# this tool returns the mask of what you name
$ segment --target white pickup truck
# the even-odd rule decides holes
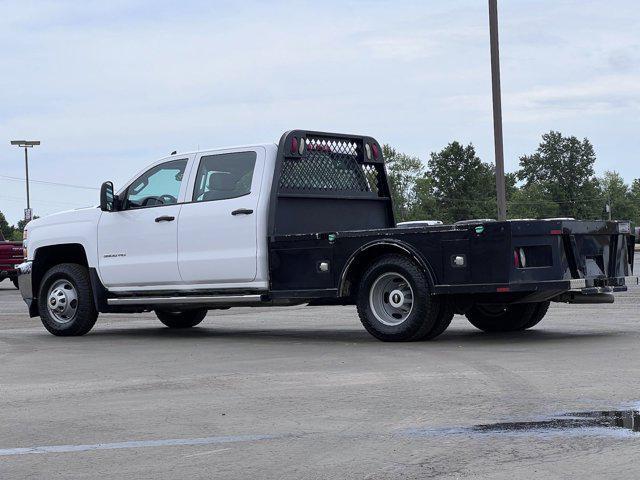
[[[610,303],[613,293],[638,282],[632,275],[633,239],[628,222],[551,220],[500,222],[480,221],[451,225],[417,223],[396,227],[382,151],[377,141],[369,137],[296,130],[285,133],[278,144],[265,144],[170,155],[141,170],[115,194],[111,181],[102,184],[100,206],[60,213],[32,221],[25,232],[26,262],[19,267],[19,287],[32,316],[40,316],[45,328],[55,335],[83,335],[93,327],[99,313],[155,311],[161,322],[172,328],[192,327],[201,322],[209,310],[236,306],[356,304],[362,324],[373,336],[389,342],[435,338],[446,329],[455,313],[465,314],[472,324],[485,331],[519,331],[536,325],[546,313],[550,300],[577,303]]]

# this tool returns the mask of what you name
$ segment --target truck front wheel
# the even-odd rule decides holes
[[[521,331],[532,327],[541,321],[548,309],[548,302],[541,302],[537,303],[531,303],[515,304],[503,306],[493,305],[476,305],[469,310],[466,314],[467,318],[472,325],[481,330],[487,332],[508,332]]]
[[[439,307],[431,295],[429,285],[425,274],[414,262],[400,255],[385,255],[373,263],[366,271],[362,277],[358,291],[357,308],[360,319],[366,330],[372,335],[382,341],[413,341],[422,339],[434,328]]]
[[[55,336],[79,336],[88,333],[96,322],[98,315],[94,302],[90,281],[87,268],[78,264],[67,263],[54,266],[45,273],[39,288],[38,304],[41,320],[45,328]]]
[[[170,328],[189,328],[197,325],[203,321],[207,314],[207,309],[192,309],[190,310],[177,311],[161,310],[156,310],[155,312],[159,320],[165,325]]]

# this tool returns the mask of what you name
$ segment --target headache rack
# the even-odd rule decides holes
[[[373,138],[360,136],[295,130],[284,134],[280,140],[271,194],[269,225],[269,236],[316,233],[393,227],[395,223],[387,178],[381,146]]]

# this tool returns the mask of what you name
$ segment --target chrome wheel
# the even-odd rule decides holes
[[[78,306],[78,294],[76,289],[70,281],[65,279],[61,279],[54,282],[49,289],[47,297],[47,308],[52,317],[57,323],[64,324],[72,321],[76,317]]]
[[[386,325],[391,326],[396,326],[402,324],[409,316],[413,308],[413,300],[414,296],[412,287],[405,277],[397,273],[389,272],[383,274],[376,279],[371,287],[369,297],[369,302],[371,310],[377,320]]]

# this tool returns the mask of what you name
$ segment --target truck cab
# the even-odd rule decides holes
[[[278,142],[168,155],[145,167],[116,192],[111,181],[102,184],[100,206],[60,213],[32,221],[25,232],[26,262],[20,267],[19,286],[32,316],[40,316],[45,327],[54,335],[81,335],[91,330],[99,313],[155,311],[161,322],[174,329],[198,325],[209,310],[239,306],[355,304],[365,329],[381,340],[400,341],[434,338],[445,330],[455,313],[465,314],[477,327],[487,331],[527,329],[542,319],[551,300],[587,303],[612,301],[612,293],[638,281],[632,274],[633,240],[628,222],[582,222],[562,219],[503,222],[481,220],[449,225],[429,221],[396,226],[382,150],[375,139],[364,136],[296,130],[285,133]]]
[[[113,292],[174,291],[191,290],[268,289],[266,226],[269,190],[277,148],[273,145],[256,145],[168,156],[140,172],[117,193],[118,211],[97,213],[97,228],[95,232],[96,270],[104,286]]]

